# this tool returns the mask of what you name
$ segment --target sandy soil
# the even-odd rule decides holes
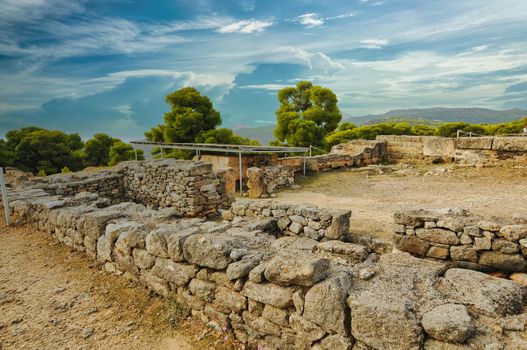
[[[290,203],[304,203],[324,207],[348,209],[352,210],[351,231],[355,233],[365,233],[384,238],[391,237],[393,223],[392,219],[394,211],[407,208],[465,208],[475,213],[487,216],[511,216],[517,213],[527,218],[527,168],[455,168],[443,166],[423,166],[415,168],[406,168],[397,172],[377,175],[368,175],[364,172],[344,170],[326,172],[300,179],[298,183],[302,188],[295,190],[284,190],[278,193],[277,200]],[[441,174],[443,168],[448,171]],[[423,175],[431,171],[432,175]]]
[[[0,233],[0,349],[54,349],[128,349],[184,350],[201,349],[239,349],[229,338],[225,339],[182,316],[181,310],[174,301],[154,295],[134,283],[99,270],[84,255],[52,241],[47,235],[24,227],[7,228],[1,222]]]

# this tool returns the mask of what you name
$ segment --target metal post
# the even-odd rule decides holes
[[[137,150],[135,146],[135,145],[132,144],[133,146],[134,151],[135,155],[135,160],[138,161],[138,157]]]
[[[309,157],[312,157],[312,145],[310,145],[309,148]]]
[[[10,212],[8,199],[4,176],[4,170],[1,166],[0,169],[0,186],[2,193],[2,199],[4,207],[6,222],[7,225],[10,225]]]
[[[239,152],[239,174],[240,178],[239,180],[240,190],[240,194],[244,193],[243,192],[243,183],[242,176],[243,178],[242,163],[242,154],[243,153]]]
[[[461,137],[460,136],[460,131],[458,128],[457,133],[457,138]]]
[[[306,158],[304,154],[303,167],[303,174],[306,175]]]
[[[164,158],[164,152],[162,147],[160,148],[161,150],[161,157]]]

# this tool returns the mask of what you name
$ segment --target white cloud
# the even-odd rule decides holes
[[[242,33],[246,34],[255,33],[260,33],[264,31],[274,23],[271,21],[249,20],[242,20],[240,21],[234,22],[224,26],[220,27],[217,31],[220,33]]]
[[[324,20],[317,15],[319,14],[313,13],[307,13],[297,17],[296,21],[301,24],[309,28],[317,27],[322,25],[324,24]]]
[[[250,85],[246,85],[238,86],[239,88],[250,89],[259,89],[273,91],[277,91],[286,87],[290,86],[291,85],[275,84],[254,84]]]
[[[388,44],[388,40],[384,39],[365,39],[360,41],[361,45],[361,47],[365,48],[374,49],[380,49]]]

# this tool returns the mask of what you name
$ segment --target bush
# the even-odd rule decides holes
[[[40,169],[37,174],[37,176],[42,177],[43,177],[47,176],[46,171],[44,169]]]
[[[61,173],[64,174],[71,173],[71,171],[67,166],[61,169]]]

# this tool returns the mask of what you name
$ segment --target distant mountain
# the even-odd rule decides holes
[[[436,122],[464,122],[482,124],[506,122],[517,120],[523,117],[527,116],[527,110],[520,109],[496,110],[481,108],[440,108],[408,109],[392,110],[383,114],[371,115],[347,118],[347,120],[358,125],[363,124],[374,124],[396,118],[418,119]]]
[[[269,145],[270,141],[274,140],[273,132],[276,126],[274,125],[270,125],[268,126],[257,127],[251,128],[245,127],[234,130],[235,133],[241,136],[247,137],[255,140],[259,141],[261,145]]]
[[[444,122],[464,122],[480,124],[507,122],[520,119],[527,116],[527,110],[520,109],[496,110],[481,108],[439,108],[407,109],[393,110],[383,114],[371,115],[347,118],[346,120],[358,125],[369,125],[382,122],[407,122],[412,125],[419,124],[434,126]],[[246,127],[235,130],[237,134],[257,140],[263,145],[268,145],[274,138],[273,133],[275,125],[256,127],[252,128]]]

